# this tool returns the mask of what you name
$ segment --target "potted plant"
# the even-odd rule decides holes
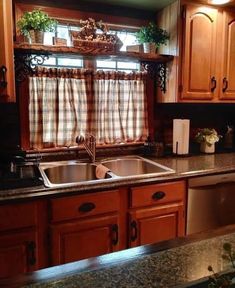
[[[218,142],[221,136],[219,135],[215,129],[205,128],[201,129],[200,129],[195,136],[195,138],[196,142],[200,143],[200,151],[206,153],[214,153],[215,151],[215,143]]]
[[[43,40],[44,32],[53,32],[55,28],[55,26],[57,22],[56,20],[52,19],[45,13],[38,9],[35,9],[31,12],[25,12],[21,18],[17,23],[17,25],[19,29],[21,34],[25,36],[30,38],[32,44],[33,43],[39,43],[43,44]]]
[[[145,54],[146,53],[155,53],[157,48],[162,45],[167,43],[168,38],[169,40],[169,35],[166,30],[164,30],[158,27],[157,26],[155,23],[151,22],[146,26],[144,26],[140,28],[140,29],[136,34],[137,39],[139,43],[143,44]],[[152,50],[149,49],[151,48]]]

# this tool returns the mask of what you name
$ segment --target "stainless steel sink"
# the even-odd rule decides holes
[[[150,160],[137,156],[126,156],[124,157],[112,158],[104,160],[100,162],[92,163],[82,163],[74,161],[61,161],[57,162],[41,163],[39,167],[43,178],[45,186],[50,187],[61,187],[65,186],[67,187],[72,185],[90,183],[100,181],[105,181],[113,179],[125,178],[143,176],[143,175],[155,177],[172,173],[176,172],[175,171],[165,166],[159,164]],[[96,166],[101,163],[104,166],[110,170],[105,175],[105,179],[101,179],[97,178],[96,173]]]
[[[80,163],[68,161],[63,161],[59,162],[55,162],[45,163],[40,164],[40,170],[44,180],[46,187],[67,186],[74,184],[84,182],[99,181],[97,180],[101,180],[96,177],[96,165],[91,163]],[[107,172],[105,178],[107,179],[112,178]]]
[[[167,167],[147,159],[137,156],[130,156],[126,157],[123,157],[106,160],[102,161],[101,163],[109,169],[112,173],[120,177],[134,176],[141,175],[146,175],[153,174],[153,176],[158,176],[168,174],[176,172],[175,171]]]

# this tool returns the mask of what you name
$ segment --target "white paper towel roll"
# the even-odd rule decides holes
[[[173,153],[181,155],[190,153],[189,152],[189,136],[190,120],[188,119],[173,119]]]

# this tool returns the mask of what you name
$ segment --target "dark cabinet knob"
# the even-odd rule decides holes
[[[224,77],[223,80],[223,90],[222,88],[223,93],[226,92],[226,91],[228,87],[228,81],[226,77]]]
[[[166,196],[165,192],[161,191],[159,191],[155,192],[152,196],[153,201],[154,200],[158,200],[162,199]]]
[[[215,90],[217,86],[217,82],[215,77],[212,77],[211,80],[211,86],[212,84],[211,88],[211,92],[215,92],[213,91]]]
[[[32,266],[36,264],[36,255],[35,253],[36,249],[36,245],[34,241],[29,242],[27,245],[28,259],[28,263],[31,267]]]
[[[131,227],[131,237],[130,237],[132,242],[133,242],[137,239],[138,235],[137,225],[136,221],[133,220],[130,225]]]
[[[113,225],[112,226],[112,232],[113,236],[112,243],[113,245],[117,245],[119,240],[119,233],[118,226],[119,225],[115,224]]]
[[[92,211],[96,207],[94,203],[90,202],[86,202],[86,203],[81,204],[78,209],[80,213],[81,212],[85,212],[84,213]]]

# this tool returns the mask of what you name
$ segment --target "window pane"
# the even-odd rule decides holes
[[[68,26],[60,25],[58,25],[57,28],[57,37],[59,38],[63,38],[67,40],[67,46],[71,46],[71,41],[70,39]]]
[[[104,60],[97,60],[96,62],[97,68],[111,68],[115,69],[116,67],[116,61]]]
[[[44,45],[52,45],[53,44],[53,40],[52,39],[55,35],[55,33],[53,32],[45,32],[44,35]]]
[[[121,69],[126,69],[139,70],[139,65],[140,67],[139,63],[131,62],[117,62],[117,66],[118,70]]]
[[[136,38],[135,33],[121,32],[117,32],[117,35],[121,41],[122,41],[123,45],[120,50],[121,51],[126,51],[126,46],[128,45],[132,45],[136,44]]]
[[[56,65],[56,58],[54,57],[49,57],[49,59],[44,61],[43,65],[53,66]]]
[[[68,66],[79,67],[83,67],[83,61],[82,59],[66,58],[58,58],[58,65],[61,66]]]

